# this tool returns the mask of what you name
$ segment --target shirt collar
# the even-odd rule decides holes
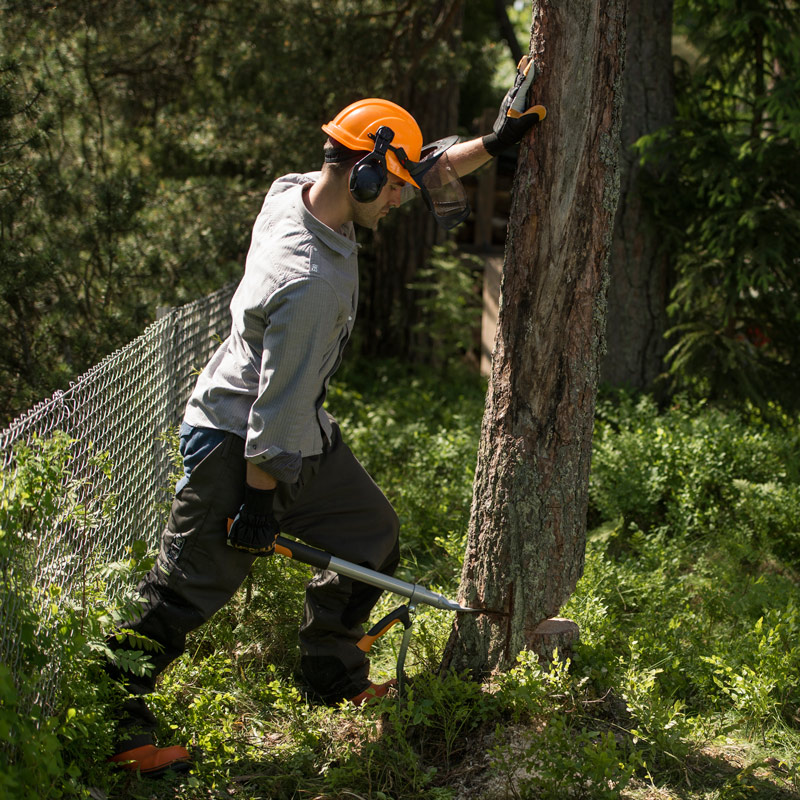
[[[352,223],[348,223],[338,232],[330,228],[314,216],[307,208],[303,198],[304,189],[310,181],[300,185],[297,195],[297,206],[302,221],[306,228],[316,236],[326,245],[345,258],[349,258],[357,252],[359,245],[355,239],[354,227]]]

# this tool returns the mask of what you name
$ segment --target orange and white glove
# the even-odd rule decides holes
[[[483,137],[482,141],[485,148],[492,156],[497,156],[505,149],[518,143],[532,126],[545,118],[546,110],[542,105],[527,106],[527,97],[528,91],[537,74],[533,59],[529,56],[523,56],[518,65],[515,81],[503,99],[498,116],[493,127],[493,132]]]

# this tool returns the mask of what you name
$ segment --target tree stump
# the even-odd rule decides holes
[[[560,617],[552,617],[541,622],[528,636],[527,647],[539,657],[540,661],[552,661],[555,650],[560,661],[570,656],[574,646],[578,643],[580,636],[579,627],[574,621]]]

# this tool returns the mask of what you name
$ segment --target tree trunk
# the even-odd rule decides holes
[[[529,98],[548,107],[548,116],[522,144],[515,179],[491,379],[483,423],[460,599],[467,606],[489,609],[492,613],[458,616],[445,654],[444,667],[470,670],[475,676],[512,666],[519,651],[529,646],[538,623],[554,615],[573,591],[583,569],[591,442],[597,382],[604,338],[607,266],[613,220],[619,193],[617,154],[619,136],[625,17],[625,0],[534,0],[531,50],[541,72]]]
[[[662,361],[665,353],[666,307],[668,293],[669,255],[660,248],[658,233],[651,221],[640,191],[641,166],[633,146],[638,139],[672,122],[674,95],[671,48],[673,0],[629,0],[625,77],[623,81],[625,97],[621,134],[621,195],[616,217],[610,265],[610,281],[608,297],[607,353],[602,364],[601,379],[612,386],[649,389],[662,370]]]

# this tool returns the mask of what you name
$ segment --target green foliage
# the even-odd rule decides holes
[[[666,757],[681,765],[694,747],[691,741],[692,727],[685,714],[685,704],[682,700],[663,696],[659,676],[662,671],[661,667],[642,665],[642,652],[638,641],[630,640],[630,653],[621,659],[620,693],[633,724],[631,732],[634,744],[642,744],[648,756],[648,762],[657,764]]]
[[[497,704],[479,685],[452,673],[440,678],[431,674],[417,675],[403,700],[385,700],[378,709],[382,720],[382,734],[380,738],[365,742],[343,763],[330,769],[326,777],[326,784],[333,790],[363,792],[369,796],[391,798],[398,797],[443,800],[452,796],[447,790],[450,772],[468,747],[470,738],[488,720],[497,716]]]
[[[760,550],[800,567],[800,540],[796,523],[800,509],[800,463],[796,423],[771,428],[745,413],[721,410],[679,401],[662,415],[649,397],[634,400],[621,395],[615,401],[599,402],[594,442],[592,478],[590,484],[592,525],[602,520],[619,522],[609,533],[618,545],[638,531],[651,532],[662,529],[669,535],[700,537],[724,536],[728,546],[749,553]]]
[[[126,611],[111,599],[116,579],[130,582],[141,570],[142,546],[137,547],[128,561],[101,566],[91,560],[95,548],[85,545],[114,510],[114,500],[109,491],[111,469],[104,455],[90,456],[88,478],[76,478],[71,468],[73,441],[58,431],[46,439],[37,437],[16,447],[12,464],[3,472],[0,502],[0,561],[3,567],[0,588],[5,663],[0,666],[0,786],[9,796],[24,800],[86,796],[85,781],[106,780],[104,762],[110,751],[114,730],[112,710],[119,701],[119,691],[100,668],[103,660],[110,655],[105,640],[113,625]],[[49,585],[33,579],[44,541],[51,548],[58,531],[68,531],[81,563],[70,582],[59,572]],[[141,672],[149,668],[144,652],[132,653],[129,667]],[[77,556],[66,547],[60,566],[65,570]]]
[[[548,718],[541,731],[527,737],[523,743],[517,742],[493,749],[494,769],[505,776],[508,784],[513,787],[516,796],[524,799],[560,800],[566,797],[585,798],[595,800],[614,800],[628,786],[635,768],[625,762],[625,755],[617,743],[613,733],[575,729],[566,715],[555,713]]]
[[[780,725],[792,711],[800,693],[796,676],[800,663],[800,647],[797,643],[798,611],[793,599],[787,606],[766,612],[772,621],[765,624],[764,617],[759,617],[750,630],[743,632],[744,641],[734,658],[717,654],[702,658],[710,666],[710,676],[715,688],[708,687],[709,693],[716,701],[723,712],[733,713],[744,721],[746,729],[751,733],[759,733],[765,741],[767,731]]]
[[[673,126],[640,143],[647,157],[662,165],[661,184],[649,191],[665,244],[675,259],[676,276],[670,309],[673,324],[668,368],[675,384],[707,397],[731,400],[749,398],[763,405],[775,398],[788,407],[796,407],[800,327],[797,252],[800,245],[800,184],[796,179],[800,165],[800,25],[794,4],[776,0],[742,3],[737,0],[684,0],[675,4],[676,33],[684,39],[689,55],[676,70],[676,120]]]
[[[324,137],[319,126],[344,105],[364,96],[386,96],[425,109],[427,91],[452,89],[471,66],[470,85],[478,94],[487,90],[496,53],[484,52],[485,28],[466,46],[448,33],[454,18],[426,0],[399,4],[382,0],[293,0],[287,3],[224,2],[176,4],[170,0],[113,0],[102,3],[4,3],[0,38],[0,286],[0,377],[5,388],[0,415],[6,421],[132,339],[155,315],[156,307],[190,300],[239,276],[252,224],[268,184],[281,173],[318,169]]]
[[[586,679],[571,672],[569,659],[563,660],[554,652],[552,662],[545,666],[532,653],[525,651],[519,655],[517,666],[501,677],[499,698],[503,706],[511,710],[515,722],[510,735],[499,729],[496,736],[497,743],[492,751],[493,769],[503,775],[517,796],[524,798],[542,797],[555,799],[570,796],[602,799],[618,797],[633,775],[638,762],[626,753],[624,743],[618,744],[613,732],[586,713],[582,706]]]
[[[417,278],[409,287],[421,295],[417,305],[423,317],[413,330],[430,341],[431,353],[430,362],[437,366],[454,361],[457,357],[468,354],[473,356],[476,347],[475,332],[480,329],[482,277],[483,262],[480,258],[459,253],[453,241],[434,247],[428,266],[419,271]]]
[[[600,403],[595,434],[590,516],[595,528],[589,536],[584,577],[563,612],[580,625],[582,640],[575,654],[576,673],[589,679],[590,692],[609,699],[609,711],[651,773],[677,774],[696,758],[706,740],[721,734],[755,737],[763,746],[794,741],[800,690],[800,653],[796,644],[799,595],[797,572],[798,423],[786,417],[780,425],[767,423],[760,415],[681,403],[661,413],[649,399],[620,397]]]
[[[3,744],[0,748],[0,789],[5,797],[17,797],[21,800],[35,800],[44,797],[50,786],[61,779],[64,772],[64,765],[61,754],[61,744],[56,734],[57,725],[51,720],[42,725],[41,714],[38,709],[28,710],[20,706],[18,698],[18,685],[26,686],[31,679],[24,676],[16,679],[5,664],[0,664],[0,734]],[[64,796],[53,792],[52,797]]]
[[[309,569],[282,558],[262,559],[233,601],[190,637],[186,653],[163,675],[150,703],[160,720],[159,742],[188,744],[198,759],[190,775],[145,784],[106,767],[115,689],[104,684],[96,664],[115,611],[105,591],[118,578],[132,583],[148,562],[141,546],[125,561],[86,571],[87,600],[38,593],[21,579],[16,590],[26,595],[19,620],[28,670],[0,670],[0,732],[17,745],[0,765],[0,787],[32,786],[29,797],[85,796],[89,785],[121,800],[224,796],[286,800],[301,796],[445,800],[487,788],[516,797],[634,798],[654,784],[671,797],[781,797],[779,783],[796,792],[800,688],[800,594],[796,563],[796,519],[791,505],[799,480],[796,418],[785,415],[780,426],[752,411],[738,413],[684,403],[660,412],[650,399],[619,396],[598,403],[591,518],[584,576],[562,613],[579,623],[582,640],[568,659],[555,654],[549,664],[524,651],[513,669],[482,684],[437,671],[453,620],[449,612],[419,607],[407,665],[410,689],[404,698],[390,697],[374,707],[325,709],[308,701],[297,678],[297,631]],[[346,383],[333,393],[334,406],[351,443],[395,501],[405,527],[404,570],[449,593],[455,590],[469,502],[483,392],[481,380],[455,369],[445,384],[439,374],[390,364],[351,366]],[[49,483],[69,472],[69,439],[32,443],[4,493],[3,546],[13,541],[22,577],[28,551],[41,524],[36,507],[59,502]],[[56,708],[45,710],[20,703],[54,653],[36,634],[43,615],[55,599],[65,608],[52,637],[69,657]],[[395,627],[370,651],[373,678],[384,681],[394,673],[400,634]],[[707,754],[715,741],[745,756],[723,776]],[[397,597],[383,597],[372,621],[397,604]],[[74,483],[72,509],[87,503],[81,486]],[[103,513],[99,501],[79,518],[89,523]],[[147,643],[142,642],[140,667],[146,668]]]

